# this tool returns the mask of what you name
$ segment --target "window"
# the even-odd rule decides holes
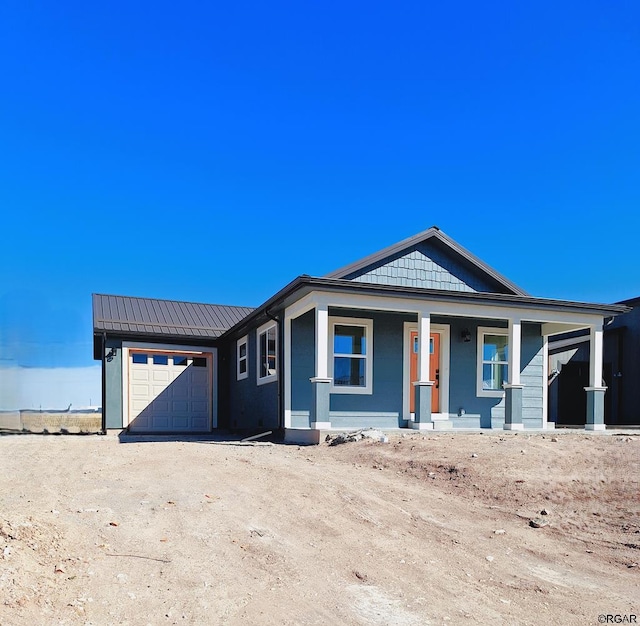
[[[188,364],[188,358],[185,356],[180,356],[177,355],[173,356],[173,362],[174,366],[182,366],[186,367]]]
[[[329,366],[333,393],[351,393],[372,394],[373,335],[373,321],[367,319],[330,317],[330,359]]]
[[[237,380],[247,379],[248,375],[248,338],[245,336],[237,341]]]
[[[193,357],[192,362],[193,367],[207,367],[207,358],[205,357]]]
[[[147,360],[148,358],[147,354],[137,353],[132,353],[132,362],[135,364],[147,364]]]
[[[478,331],[478,372],[477,395],[499,397],[503,395],[503,386],[508,380],[508,361],[509,357],[508,334],[507,329],[480,327]]]
[[[154,365],[168,365],[168,356],[166,355],[153,355],[152,360]]]
[[[276,352],[277,334],[277,328],[275,323],[270,322],[260,327],[257,331],[257,384],[263,384],[277,380],[277,356]]]

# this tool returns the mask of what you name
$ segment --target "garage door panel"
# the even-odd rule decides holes
[[[205,386],[195,386],[195,385],[191,387],[191,398],[200,400],[208,398],[208,388]]]
[[[189,422],[189,418],[185,416],[174,415],[172,421],[172,425],[174,429],[179,430],[188,430],[190,425]]]
[[[212,358],[184,353],[159,353],[146,357],[131,350],[129,361],[129,429],[135,431],[158,431],[166,432],[197,431],[201,432],[210,430],[211,425],[212,379],[211,372]]]
[[[199,386],[206,386],[208,383],[208,371],[201,369],[193,369],[191,373],[192,384]]]
[[[136,426],[140,429],[150,430],[151,428],[151,424],[150,420],[148,416],[140,415],[142,416],[137,417],[136,420]]]
[[[192,412],[201,414],[206,413],[208,414],[209,410],[208,402],[199,400],[195,400],[191,402],[191,406]]]
[[[130,393],[135,397],[140,397],[147,398],[149,395],[149,385],[135,384],[131,386]]]
[[[169,430],[170,420],[168,416],[154,415],[152,419],[152,429],[157,430]]]
[[[135,410],[139,412],[143,411],[149,404],[149,403],[146,398],[134,398],[132,401],[132,405]]]
[[[165,383],[170,381],[169,373],[166,369],[164,370],[156,370],[152,371],[152,380],[155,382],[161,382]],[[160,367],[166,367],[165,365]]]
[[[191,428],[194,430],[206,430],[208,427],[208,417],[203,417],[199,418],[197,417],[193,417],[191,423]]]
[[[187,382],[177,382],[173,383],[169,389],[171,393],[171,397],[177,399],[188,399],[189,395],[190,388]]]

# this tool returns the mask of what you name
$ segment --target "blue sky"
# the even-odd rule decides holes
[[[256,306],[299,274],[321,275],[435,224],[464,246],[534,295],[608,303],[640,294],[638,247],[640,182],[640,6],[636,1],[496,2],[107,2],[5,0],[0,7],[0,204],[2,215],[0,282],[0,362],[32,367],[80,367],[92,365],[91,292],[96,292]]]

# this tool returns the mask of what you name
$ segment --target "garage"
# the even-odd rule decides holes
[[[129,432],[206,432],[212,429],[212,405],[213,401],[212,382],[213,378],[212,365],[213,361],[211,353],[166,352],[128,349],[128,376]]]

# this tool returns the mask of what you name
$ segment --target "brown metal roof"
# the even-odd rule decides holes
[[[94,331],[132,334],[136,333],[182,337],[217,338],[252,312],[253,308],[188,302],[99,294],[93,294],[93,319]]]

